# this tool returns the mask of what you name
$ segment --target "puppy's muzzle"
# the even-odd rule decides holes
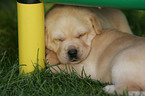
[[[72,50],[68,50],[69,61],[70,60],[72,62],[78,61],[78,53],[77,49],[70,49]]]

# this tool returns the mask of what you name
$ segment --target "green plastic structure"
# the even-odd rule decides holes
[[[57,3],[65,4],[69,4],[73,5],[71,4],[79,5],[94,6],[106,7],[119,8],[135,9],[143,9],[144,11],[145,7],[145,0],[41,0],[41,2]]]

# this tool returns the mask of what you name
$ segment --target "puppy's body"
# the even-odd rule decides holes
[[[96,73],[91,75],[95,76],[93,78],[101,81],[102,82],[110,82],[114,84],[114,86],[113,87],[111,86],[108,90],[108,87],[106,87],[105,91],[109,91],[109,93],[114,93],[114,89],[115,90],[119,93],[120,93],[128,88],[129,91],[136,91],[145,90],[145,82],[144,84],[145,79],[144,75],[145,73],[145,69],[144,71],[145,65],[145,39],[127,34],[115,31],[116,30],[104,30],[102,34],[95,37],[92,44],[92,49],[90,54],[86,60],[89,61],[92,59],[90,65],[86,66],[86,73],[88,69],[89,70],[93,70],[91,69],[94,68],[94,73]],[[92,66],[92,68],[88,68],[90,67],[88,66]],[[95,64],[95,65],[92,64],[96,63]]]
[[[78,64],[69,64],[66,66],[72,66],[81,76],[82,68],[84,67],[85,72],[87,75],[91,75],[91,79],[99,80],[104,83],[105,82],[109,82],[115,84],[113,85],[108,85],[103,89],[109,93],[114,93],[115,89],[120,94],[127,89],[128,89],[131,95],[135,93],[138,95],[140,90],[145,90],[145,75],[144,77],[145,72],[144,67],[145,69],[145,39],[143,38],[120,32],[116,30],[107,29],[102,31],[102,34],[96,36],[93,41],[92,44],[90,52],[87,58]],[[61,65],[57,65],[62,69],[64,69],[67,67],[63,64],[59,64]],[[137,91],[135,92],[130,92],[131,91]],[[56,68],[57,70],[57,67],[53,67]]]

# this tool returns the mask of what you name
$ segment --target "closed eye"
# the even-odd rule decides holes
[[[80,38],[84,36],[85,35],[87,34],[85,33],[83,33],[79,35],[78,38]]]
[[[65,40],[61,38],[57,38],[59,39],[55,39],[56,41],[63,42]]]

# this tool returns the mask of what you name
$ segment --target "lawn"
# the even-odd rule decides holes
[[[76,73],[74,72],[70,74],[65,73],[65,74],[62,73],[58,74],[50,73],[44,69],[42,71],[36,70],[34,72],[31,77],[24,77],[19,74],[18,55],[17,24],[16,1],[14,0],[1,0],[0,5],[0,96],[34,96],[40,96],[38,95],[45,96],[96,96],[110,96],[112,95],[106,93],[101,89],[107,84],[103,84],[98,81],[91,80],[90,77],[83,78]],[[141,36],[145,36],[145,11],[137,10],[131,10],[123,9],[123,11],[126,15],[132,30],[133,31],[135,35]]]

